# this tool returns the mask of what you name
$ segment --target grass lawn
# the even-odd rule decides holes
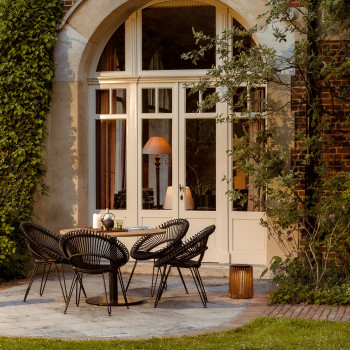
[[[242,327],[228,331],[192,337],[185,336],[181,337],[153,338],[146,340],[97,340],[77,341],[55,340],[36,338],[14,338],[0,337],[0,350],[7,349],[79,349],[89,350],[94,349],[167,349],[171,350],[206,349],[294,349],[350,349],[350,322],[311,321],[299,319],[277,319],[269,317],[260,317],[252,322]]]

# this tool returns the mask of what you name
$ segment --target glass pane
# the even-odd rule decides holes
[[[197,92],[193,94],[192,95],[191,90],[192,89],[188,88],[186,90],[186,113],[196,113],[198,108],[199,98],[199,92]]]
[[[242,170],[233,170],[233,189],[241,193],[247,197],[247,201],[242,205],[239,200],[234,201],[232,206],[233,210],[238,211],[260,211],[256,204],[258,199],[262,199],[262,191],[258,189],[253,189],[255,190],[249,188],[249,176],[245,174]],[[250,136],[250,140],[256,137],[257,132],[264,126],[259,122],[257,121],[252,124],[247,124],[245,120],[241,119],[232,124],[232,144],[234,148],[236,138],[239,138],[245,135],[245,127],[246,129]]]
[[[251,91],[251,95],[252,111],[255,112],[263,112],[265,108],[264,109],[265,101],[265,88],[261,87],[256,87],[258,88],[253,88]]]
[[[96,123],[96,209],[104,209],[108,208],[117,209],[126,209],[126,120],[97,120]]]
[[[126,89],[115,89],[117,90],[112,90],[112,114],[126,114]]]
[[[144,119],[142,122],[142,172],[142,209],[163,209],[167,194],[167,202],[172,203],[171,197],[172,175],[172,159],[171,155],[172,135],[172,121],[168,119]],[[164,209],[171,209],[171,203],[170,207],[165,205]]]
[[[166,7],[156,5],[142,10],[142,70],[170,70],[193,69],[208,69],[215,64],[215,49],[210,50],[195,65],[189,60],[185,60],[181,58],[181,54],[198,49],[193,35],[192,28],[198,32],[201,31],[205,34],[214,37],[216,33],[215,25],[216,21],[216,14],[215,7],[211,6]]]
[[[158,90],[159,106],[159,113],[172,113],[172,89],[160,89]]]
[[[142,89],[142,113],[155,113],[155,89]]]
[[[207,97],[208,96],[214,93],[215,93],[215,88],[208,88],[202,95],[202,99],[204,102]],[[216,111],[216,105],[212,107],[205,110],[204,112],[209,113],[215,113]]]
[[[232,101],[232,110],[235,112],[242,112],[242,111],[247,109],[247,89],[244,87],[238,87],[234,96],[233,94]]]
[[[109,114],[109,90],[96,90],[96,114]]]
[[[246,36],[238,36],[238,35],[232,37],[232,55],[235,56],[239,55],[241,51],[246,51],[250,48],[254,46],[255,44],[253,40],[250,36],[244,35]],[[233,19],[233,23],[232,23],[234,27],[239,29],[245,32],[245,28],[235,19]],[[243,41],[241,47],[235,47],[235,42],[238,41],[240,42]]]
[[[216,209],[216,123],[215,119],[186,119],[186,186],[189,187],[194,203],[194,210],[203,210],[212,211]]]
[[[106,45],[103,51],[101,56],[96,70],[97,72],[106,71],[125,71],[125,24],[123,23],[115,32],[110,39]]]

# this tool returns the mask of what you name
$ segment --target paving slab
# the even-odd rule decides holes
[[[183,286],[178,276],[169,276],[167,290],[165,290],[157,308],[154,308],[154,299],[150,295],[151,275],[135,275],[129,288],[128,295],[141,298],[145,301],[139,305],[133,305],[128,309],[124,306],[112,306],[112,315],[108,316],[106,307],[87,304],[83,296],[79,308],[75,304],[75,298],[72,298],[66,314],[63,313],[64,305],[63,297],[56,276],[52,275],[49,279],[43,296],[39,296],[40,278],[35,280],[26,302],[22,302],[28,283],[15,283],[10,287],[0,290],[0,336],[19,336],[70,339],[106,339],[110,338],[129,339],[176,335],[195,334],[228,328],[224,325],[235,326],[234,322],[244,310],[258,301],[260,297],[264,296],[271,287],[270,281],[264,280],[254,280],[254,286],[255,294],[253,299],[233,299],[228,296],[228,278],[207,277],[203,278],[208,297],[207,309],[203,307],[194,283],[189,277],[185,279],[190,294],[186,294]],[[88,297],[95,296],[104,292],[101,276],[84,276],[84,285]],[[67,276],[67,287],[71,284],[72,274]]]

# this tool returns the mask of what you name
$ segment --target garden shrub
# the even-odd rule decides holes
[[[32,219],[36,191],[47,192],[43,179],[45,173],[44,154],[44,143],[47,132],[45,123],[50,107],[52,88],[54,77],[54,50],[57,39],[57,27],[62,17],[62,0],[0,0],[0,175],[0,280],[7,280],[25,276],[27,271],[27,252],[26,243],[19,229],[20,222]]]
[[[273,280],[276,286],[274,290],[269,293],[269,304],[297,304],[302,303],[306,304],[327,305],[350,305],[350,283],[344,270],[340,268],[337,264],[333,262],[329,263],[326,273],[321,283],[317,286],[313,279],[309,264],[302,257],[293,259],[287,258],[284,262],[280,257],[274,256],[270,268],[273,273]]]

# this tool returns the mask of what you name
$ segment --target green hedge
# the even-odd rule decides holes
[[[27,251],[25,242],[18,227],[21,222],[27,220],[32,220],[35,195],[38,191],[47,192],[43,179],[45,172],[44,158],[46,130],[46,120],[50,107],[52,88],[54,77],[54,50],[58,35],[57,27],[62,18],[62,0],[0,0],[0,155],[0,280],[7,280],[25,276],[27,271]]]

